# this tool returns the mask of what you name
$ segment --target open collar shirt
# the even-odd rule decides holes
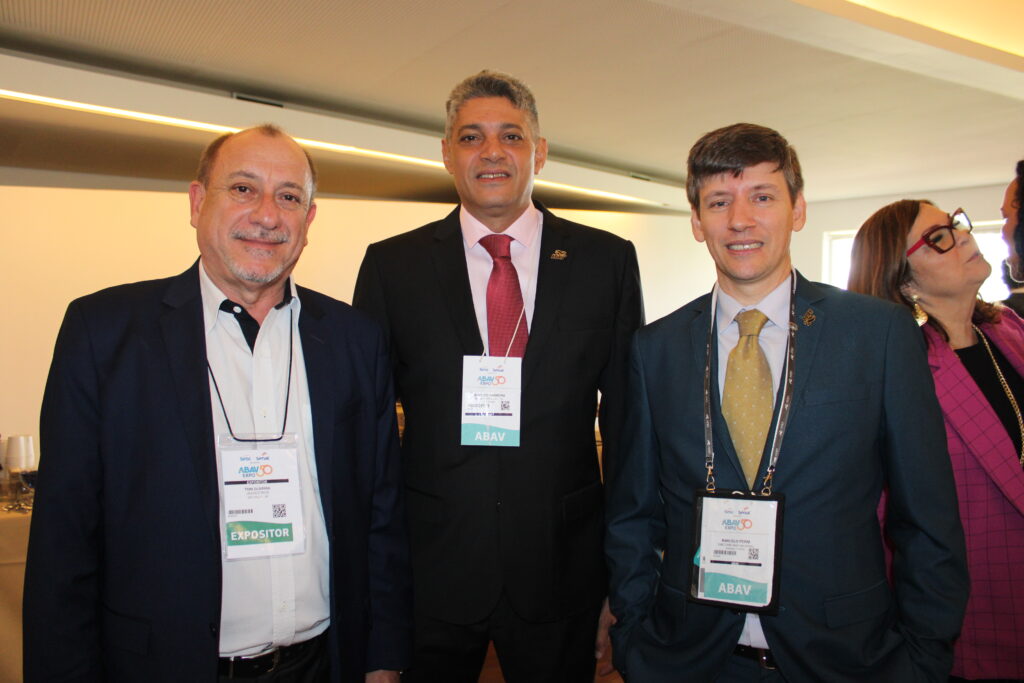
[[[199,270],[208,364],[217,385],[209,378],[218,478],[223,481],[217,438],[229,434],[225,413],[236,436],[281,433],[289,375],[292,379],[285,432],[296,436],[303,519],[306,532],[305,551],[295,555],[225,560],[225,514],[221,504],[219,530],[222,552],[222,590],[220,656],[250,656],[307,640],[325,631],[329,624],[329,548],[315,465],[312,420],[306,370],[298,328],[301,304],[290,277],[284,302],[270,310],[260,328],[252,351],[233,312],[220,310],[226,298],[201,266]],[[289,341],[292,340],[292,364],[288,367]]]

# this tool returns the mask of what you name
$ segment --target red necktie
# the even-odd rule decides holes
[[[527,343],[528,333],[524,305],[517,272],[511,260],[510,249],[511,237],[503,234],[492,234],[481,238],[480,243],[491,255],[493,263],[487,289],[487,319],[489,343],[489,355],[494,356],[523,357]]]

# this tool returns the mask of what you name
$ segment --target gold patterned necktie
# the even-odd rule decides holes
[[[768,319],[760,310],[752,309],[739,313],[735,318],[739,327],[739,340],[729,355],[722,398],[722,414],[727,423],[731,439],[743,468],[749,489],[754,487],[773,411],[772,379],[770,367],[758,341],[759,333]]]

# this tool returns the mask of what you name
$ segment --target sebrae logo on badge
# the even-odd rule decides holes
[[[243,465],[239,467],[238,474],[243,478],[260,478],[270,476],[273,472],[273,468],[270,464],[251,465]]]

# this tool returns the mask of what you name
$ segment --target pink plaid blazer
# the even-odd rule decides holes
[[[929,344],[928,357],[944,418],[966,540],[971,591],[961,637],[956,641],[953,675],[968,678],[1024,678],[1024,475],[1012,442],[993,409],[955,353],[930,326],[923,327]],[[1024,377],[1024,321],[1006,308],[1000,323],[982,326],[982,330]]]

